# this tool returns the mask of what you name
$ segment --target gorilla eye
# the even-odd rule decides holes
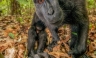
[[[45,1],[43,0],[38,0],[38,3],[41,4]]]

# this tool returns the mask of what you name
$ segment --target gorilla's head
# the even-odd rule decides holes
[[[33,0],[35,5],[36,11],[36,13],[41,20],[46,20],[50,22],[51,23],[55,23],[62,20],[64,18],[63,11],[60,6],[58,0]]]

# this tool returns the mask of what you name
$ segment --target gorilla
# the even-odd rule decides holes
[[[70,26],[71,32],[71,36],[70,49],[69,54],[73,55],[72,56],[72,58],[78,58],[82,56],[83,58],[87,58],[88,57],[84,55],[84,54],[86,50],[87,44],[88,32],[89,26],[89,22],[86,6],[86,0],[33,0],[35,5],[36,13],[35,11],[34,17],[32,21],[31,28],[29,29],[28,36],[29,34],[28,39],[28,55],[31,56],[29,55],[34,55],[35,51],[34,53],[34,46],[36,38],[38,42],[39,41],[38,49],[37,50],[37,54],[40,53],[42,53],[44,50],[46,46],[47,38],[47,36],[45,30],[46,26],[49,29],[52,35],[52,39],[53,38],[51,43],[49,44],[47,48],[48,48],[49,51],[52,51],[52,48],[57,45],[57,43],[59,40],[58,32],[57,32],[59,27],[65,24],[69,24]],[[39,31],[39,32],[36,31],[40,30]]]

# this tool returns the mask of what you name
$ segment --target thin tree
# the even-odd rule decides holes
[[[20,8],[20,4],[16,1],[18,0],[10,0],[11,2],[11,8],[10,6],[11,10],[11,15],[18,15],[16,14],[20,15],[21,13]]]

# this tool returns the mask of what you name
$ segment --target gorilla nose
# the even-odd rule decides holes
[[[49,8],[48,11],[48,15],[53,15],[54,14],[54,10],[51,8]]]

